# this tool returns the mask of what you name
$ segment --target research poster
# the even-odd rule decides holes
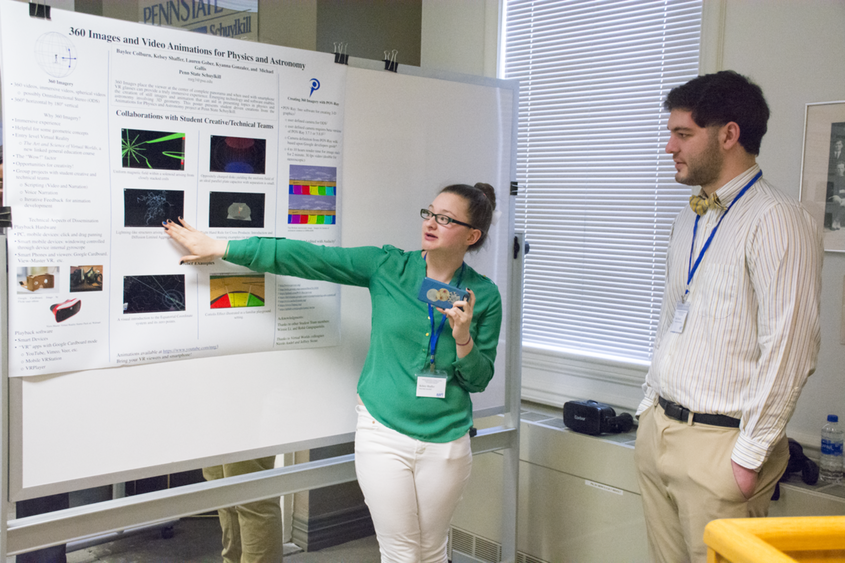
[[[161,222],[181,218],[215,238],[284,237],[331,245],[339,243],[345,69],[328,55],[54,10],[50,21],[29,16],[27,3],[4,0],[0,2],[0,41],[5,177],[4,205],[12,207],[13,226],[9,231],[9,375],[23,376],[228,354],[337,345],[340,337],[340,293],[336,285],[257,273],[221,260],[179,264],[183,251],[164,233]]]

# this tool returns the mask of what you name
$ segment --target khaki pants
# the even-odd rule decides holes
[[[704,528],[710,520],[725,518],[765,517],[774,487],[786,468],[789,455],[786,436],[779,442],[759,472],[757,488],[749,500],[744,497],[735,481],[731,466],[731,455],[740,429],[697,424],[691,425],[666,417],[661,407],[655,405],[640,415],[636,441],[635,456],[646,521],[650,552],[654,560],[661,563],[706,562],[706,546],[703,541]]]
[[[223,559],[224,563],[281,563],[283,559],[283,533],[279,497],[217,510],[222,531]],[[206,480],[214,480],[274,468],[275,456],[269,457],[212,467],[203,469],[203,475]]]

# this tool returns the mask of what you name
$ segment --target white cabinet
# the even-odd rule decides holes
[[[521,561],[532,562],[648,562],[645,526],[633,463],[633,432],[623,437],[596,438],[579,434],[551,425],[523,420],[521,436],[518,549]],[[470,554],[483,561],[495,561],[486,555],[490,542],[499,542],[501,523],[500,491],[502,476],[502,457],[495,453],[475,456],[471,479],[453,522],[453,548],[466,551],[467,534],[474,536],[476,552]],[[552,424],[563,424],[551,418]]]

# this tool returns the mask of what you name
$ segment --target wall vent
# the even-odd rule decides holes
[[[523,553],[518,551],[517,556],[517,563],[547,563],[547,562]]]
[[[451,530],[451,547],[449,551],[456,550],[466,554],[473,555],[474,553],[474,536],[467,532],[453,527]]]
[[[478,561],[484,563],[499,563],[502,561],[501,544],[452,526],[450,533],[448,552],[451,559],[458,561],[469,561],[466,557],[460,557],[463,555],[471,557],[471,561]],[[550,563],[521,552],[517,552],[517,563]]]
[[[453,563],[486,563],[486,562],[461,552],[456,549],[451,552],[451,557],[450,562]]]
[[[475,547],[474,556],[482,561],[490,563],[497,563],[501,561],[501,546],[494,542],[475,536]]]

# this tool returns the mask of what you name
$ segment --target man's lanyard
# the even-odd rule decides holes
[[[447,317],[444,313],[436,333],[434,329],[434,310],[431,304],[428,304],[428,310],[431,323],[430,356],[430,370],[433,374],[435,370],[435,357],[436,347],[445,324]],[[465,263],[462,264],[456,285],[456,287],[460,287],[465,268]]]
[[[697,231],[698,224],[701,217],[697,215],[695,222],[691,246],[688,270],[688,278],[684,295],[684,300],[689,293],[689,288],[692,280],[704,255],[708,249],[721,223],[727,214],[734,205],[750,188],[762,175],[762,171],[759,171],[742,189],[724,212],[706,241],[693,265],[692,260]]]

